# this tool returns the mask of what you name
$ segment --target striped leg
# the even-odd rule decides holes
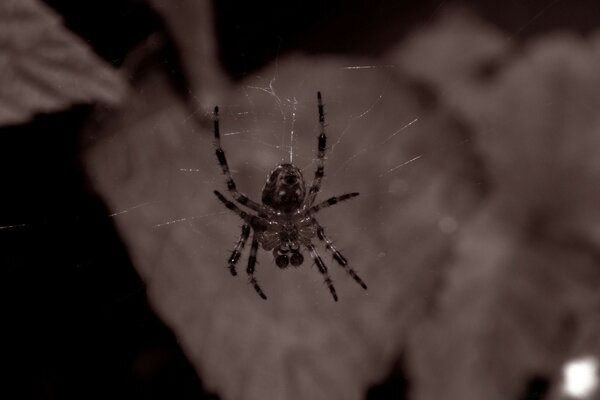
[[[236,204],[227,199],[219,192],[215,190],[214,189],[214,193],[220,201],[224,204],[226,208],[230,209],[247,222],[249,215],[238,207],[237,208]]]
[[[348,200],[355,197],[359,195],[358,191],[357,192],[349,193],[343,195],[332,197],[320,203],[309,208],[306,212],[306,214],[313,214],[323,209],[334,205],[340,202]]]
[[[236,265],[240,259],[241,253],[248,238],[250,233],[250,225],[246,222],[242,227],[242,231],[239,239],[228,261],[229,270],[233,276],[237,275],[236,269]]]
[[[306,204],[311,205],[314,201],[318,192],[319,192],[323,176],[324,176],[324,165],[326,144],[326,140],[324,116],[324,108],[322,101],[321,93],[317,92],[320,132],[318,139],[317,168],[314,179],[310,187]]]
[[[317,226],[317,235],[319,239],[325,243],[327,250],[332,252],[334,258],[349,274],[363,289],[367,290],[367,286],[356,273],[348,264],[346,259],[335,247],[330,239],[326,235],[322,226],[320,225],[313,218],[313,220]]]
[[[313,244],[307,246],[311,256],[316,264],[320,272],[324,275],[325,279],[325,283],[326,283],[333,297],[334,301],[338,302],[338,299],[335,288],[334,288],[332,280],[328,273],[327,269],[323,261],[316,250]]]
[[[214,109],[213,119],[214,135],[214,144],[218,161],[226,178],[227,187],[233,198],[241,204],[257,212],[261,212],[262,208],[261,205],[250,199],[245,195],[237,190],[236,185],[231,175],[223,149],[221,148],[220,137],[219,116],[218,111],[219,113],[218,105]]]
[[[250,254],[247,269],[247,273],[249,277],[249,281],[253,286],[255,290],[262,299],[266,300],[267,298],[266,296],[260,287],[255,277],[254,276],[258,246],[258,241],[255,235],[253,235]]]

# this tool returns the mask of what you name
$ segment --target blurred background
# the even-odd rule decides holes
[[[237,178],[256,199],[267,169],[284,159],[297,139],[297,162],[310,168],[315,135],[315,88],[323,91],[331,127],[331,164],[328,195],[359,189],[365,201],[332,212],[323,224],[352,255],[370,290],[368,299],[341,273],[337,278],[345,308],[333,309],[313,267],[296,287],[292,277],[281,285],[309,291],[287,303],[265,253],[261,275],[271,302],[264,314],[243,313],[256,333],[246,346],[263,349],[286,343],[285,326],[327,349],[331,343],[303,331],[307,325],[328,336],[328,319],[339,320],[343,345],[359,347],[349,367],[358,377],[353,399],[509,399],[598,398],[593,388],[578,395],[565,390],[565,366],[584,357],[583,369],[594,375],[600,350],[597,339],[597,251],[596,204],[598,129],[595,116],[598,82],[600,3],[591,0],[463,1],[372,1],[234,2],[112,0],[106,1],[31,0],[1,4],[3,47],[0,51],[6,70],[29,50],[42,67],[21,70],[16,81],[2,76],[0,235],[4,332],[5,398],[52,399],[126,397],[133,399],[265,398],[259,383],[280,382],[268,367],[252,372],[261,356],[209,355],[207,348],[223,346],[200,331],[245,330],[229,320],[224,328],[210,316],[212,275],[184,275],[208,297],[186,293],[178,299],[153,279],[169,281],[171,274],[152,275],[166,265],[190,266],[204,259],[231,297],[217,298],[219,314],[242,320],[231,308],[243,301],[243,311],[263,307],[243,278],[233,281],[213,259],[225,261],[240,226],[232,216],[209,218],[210,227],[190,220],[163,240],[143,236],[180,218],[221,212],[210,192],[225,189],[210,146],[209,111],[216,102],[223,106],[222,125],[231,138],[223,141]],[[43,42],[29,25],[45,18],[57,18],[61,37],[72,35],[94,64],[108,71],[85,95],[61,93],[61,75],[50,72],[69,57],[44,61],[45,50],[64,42]],[[306,392],[284,388],[312,386],[326,398],[344,398],[345,368],[337,376],[314,359],[298,355],[291,363],[311,366],[316,376],[292,378],[272,398],[306,398]],[[195,200],[208,207],[179,213],[147,212],[133,231],[118,217],[156,201],[170,211]],[[176,262],[149,264],[148,244],[188,242]],[[271,154],[263,143],[272,132],[235,142],[237,129],[275,129],[280,122],[286,135],[276,136]],[[177,138],[138,136],[171,119],[183,126]],[[129,184],[127,173],[133,181],[157,180],[136,190],[138,197],[114,195]],[[43,103],[28,100],[42,96],[19,87],[33,82],[55,97]],[[161,142],[167,150],[156,156],[134,146],[144,140]],[[183,111],[140,126],[147,116],[179,107]],[[139,176],[139,168],[164,162],[171,168]],[[316,320],[299,303],[328,309]],[[273,361],[271,368],[295,376],[295,369]],[[174,180],[166,171],[202,170]],[[369,324],[390,332],[384,338],[361,327]],[[398,267],[398,275],[368,266],[376,264]],[[259,82],[268,100],[247,91]],[[134,154],[129,167],[126,153],[111,158],[117,148]],[[278,322],[295,313],[298,326]],[[229,375],[227,359],[243,371]],[[193,302],[199,313],[178,311]],[[279,146],[295,128],[300,136]],[[404,137],[413,123],[420,135]],[[303,89],[302,73],[313,73]],[[347,332],[360,332],[359,338],[345,339]],[[154,185],[162,185],[163,193],[154,197]],[[343,75],[355,70],[366,75]]]

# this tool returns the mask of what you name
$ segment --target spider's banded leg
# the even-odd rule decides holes
[[[328,271],[323,261],[316,250],[313,244],[307,246],[311,256],[316,264],[319,270],[319,272],[323,274],[325,278],[325,282],[327,285],[333,297],[334,301],[338,302],[338,297],[331,278],[328,273]]]
[[[241,204],[259,213],[262,209],[261,205],[250,199],[245,195],[237,190],[236,185],[231,175],[226,158],[225,154],[221,146],[220,139],[219,112],[218,105],[214,109],[213,117],[214,137],[214,144],[218,161],[223,173],[226,177],[226,183],[229,191],[234,199]]]
[[[214,189],[214,193],[220,201],[224,204],[226,208],[230,209],[243,219],[248,222],[249,214],[240,209],[236,204],[231,201],[227,199],[219,192],[215,190]]]
[[[309,190],[309,194],[306,204],[312,205],[320,188],[322,179],[324,175],[324,165],[326,145],[325,123],[324,118],[324,108],[322,101],[321,93],[317,92],[318,102],[319,121],[320,129],[320,133],[318,139],[317,168],[315,172],[315,176]]]
[[[242,231],[239,239],[228,261],[228,266],[230,271],[233,276],[237,275],[236,269],[236,265],[240,259],[241,253],[248,238],[250,233],[250,226],[247,222],[242,225]]]
[[[336,249],[329,237],[327,237],[324,231],[324,228],[320,225],[313,219],[317,227],[317,235],[320,240],[324,242],[327,250],[332,252],[334,258],[340,266],[342,266],[349,274],[363,289],[367,290],[367,286],[351,267],[349,266],[347,261],[345,257]]]
[[[313,214],[317,212],[322,209],[332,206],[340,202],[348,200],[355,197],[360,194],[357,192],[348,193],[343,195],[337,196],[332,197],[320,203],[309,208],[306,212],[306,214]]]
[[[255,235],[253,235],[251,247],[250,255],[248,260],[247,273],[249,277],[249,282],[251,283],[258,294],[262,299],[266,300],[267,298],[266,296],[260,287],[255,277],[254,276],[258,246],[258,241]]]

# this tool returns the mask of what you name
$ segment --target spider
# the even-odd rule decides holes
[[[324,229],[317,221],[314,216],[318,211],[358,196],[357,191],[333,197],[316,204],[315,199],[320,189],[323,176],[326,144],[324,108],[320,91],[317,95],[320,132],[318,139],[317,167],[312,184],[307,188],[302,174],[299,168],[290,163],[279,164],[267,175],[267,179],[262,191],[262,204],[257,203],[238,191],[229,169],[220,141],[219,112],[218,105],[214,109],[213,119],[214,129],[214,143],[219,164],[225,177],[228,190],[235,201],[250,210],[254,211],[256,215],[243,210],[216,190],[214,192],[218,199],[244,221],[241,230],[241,234],[228,260],[228,267],[231,274],[237,276],[236,267],[246,242],[253,230],[250,252],[247,267],[248,280],[262,299],[268,299],[254,276],[259,244],[266,251],[272,251],[275,263],[282,270],[289,266],[298,267],[305,261],[301,249],[306,248],[322,275],[334,300],[339,300],[327,268],[311,240],[316,236],[333,255],[334,260],[366,291],[367,286],[349,265],[347,260],[334,246],[332,242],[326,235]]]

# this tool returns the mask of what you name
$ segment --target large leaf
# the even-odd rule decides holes
[[[521,399],[532,379],[556,376],[564,360],[578,352],[599,354],[593,338],[598,325],[589,322],[598,303],[597,237],[598,125],[594,105],[598,103],[598,45],[565,38],[535,43],[515,58],[506,40],[477,20],[455,15],[415,34],[385,60],[287,56],[234,86],[199,98],[219,98],[224,147],[239,188],[257,200],[268,169],[290,158],[305,171],[307,179],[313,174],[317,129],[315,91],[324,93],[329,146],[322,198],[348,191],[362,192],[357,200],[323,211],[318,218],[370,287],[366,294],[327,256],[341,302],[333,303],[317,269],[308,262],[296,271],[281,271],[274,265],[271,254],[260,251],[257,276],[270,299],[265,302],[255,294],[243,275],[233,279],[224,266],[240,229],[240,221],[213,197],[213,189],[226,190],[212,147],[210,113],[215,103],[189,109],[177,99],[159,68],[147,75],[124,109],[101,128],[101,139],[87,154],[88,171],[98,191],[104,196],[158,312],[174,329],[207,386],[225,399],[361,399],[369,385],[382,379],[393,362],[403,353],[413,399]]]
[[[103,128],[105,139],[88,154],[89,172],[111,209],[116,223],[149,290],[149,294],[160,315],[173,326],[208,388],[216,391],[225,399],[361,399],[369,386],[380,380],[401,352],[405,336],[429,303],[438,281],[439,265],[449,250],[456,223],[478,196],[462,195],[475,189],[459,176],[471,163],[460,154],[463,131],[442,113],[424,111],[417,101],[410,85],[388,69],[351,69],[370,60],[291,57],[280,61],[221,96],[221,122],[225,149],[240,189],[257,200],[267,172],[278,163],[292,158],[312,178],[318,133],[316,91],[321,89],[326,105],[329,148],[322,198],[355,190],[362,192],[358,200],[326,210],[318,217],[370,288],[366,294],[332,259],[320,243],[319,248],[333,276],[341,301],[334,303],[310,257],[299,270],[279,271],[270,253],[260,252],[257,276],[270,299],[260,300],[243,275],[247,252],[241,260],[241,277],[230,277],[225,262],[240,230],[240,219],[222,207],[211,191],[226,189],[214,155],[209,111],[214,105],[188,112],[157,75],[147,80],[142,94],[127,101],[131,106]],[[447,195],[462,202],[443,200]],[[293,156],[289,151],[293,133]]]
[[[520,399],[536,379],[545,378],[551,383],[553,398],[564,398],[558,377],[563,364],[572,356],[600,357],[600,347],[592,337],[599,333],[596,321],[600,275],[598,267],[600,180],[600,121],[596,108],[600,101],[600,41],[596,38],[584,41],[563,34],[530,43],[521,56],[513,59],[475,51],[468,45],[488,35],[488,49],[495,47],[501,51],[506,41],[483,30],[477,34],[463,35],[470,29],[451,20],[438,24],[414,40],[394,57],[417,79],[434,88],[445,106],[454,111],[475,133],[473,140],[490,185],[490,195],[460,232],[452,261],[448,267],[437,310],[414,333],[410,352],[415,381],[415,399]],[[464,67],[449,76],[443,66],[462,64],[472,57],[483,57],[481,65],[497,65],[496,73],[480,75]]]
[[[119,102],[123,97],[125,86],[119,75],[93,53],[83,41],[65,29],[59,17],[46,6],[36,0],[2,0],[0,7],[0,125],[26,122],[34,113],[58,111],[76,103],[92,103],[98,101],[113,105]]]

